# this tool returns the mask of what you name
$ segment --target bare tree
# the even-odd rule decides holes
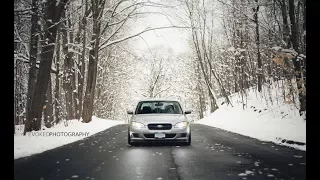
[[[30,43],[29,38],[30,40],[31,22],[31,18],[32,2],[28,0],[24,0],[22,1],[14,1],[14,125],[20,125],[25,122],[28,87],[29,57],[30,59]]]
[[[55,59],[56,71],[57,71],[55,75],[55,84],[54,97],[54,101],[55,119],[55,123],[59,123],[61,119],[60,114],[61,108],[60,91],[60,56],[60,48],[61,50],[60,43],[61,38],[60,32],[57,33],[56,54]]]
[[[133,98],[128,98],[128,94],[132,93],[137,96],[154,97],[175,97],[181,100],[189,98],[185,107],[197,108],[196,118],[203,118],[208,111],[213,112],[221,105],[220,98],[232,106],[230,95],[238,92],[244,108],[246,107],[246,90],[255,87],[264,94],[270,82],[281,83],[283,79],[288,82],[289,89],[284,89],[284,101],[293,102],[299,98],[301,112],[305,110],[306,62],[305,49],[305,21],[306,15],[305,0],[275,0],[271,1],[257,0],[253,1],[239,0],[214,1],[206,0],[185,0],[154,2],[148,0],[136,1],[116,0],[112,1],[100,0],[52,1],[24,0],[15,2],[14,51],[15,88],[14,97],[14,125],[25,123],[25,132],[41,129],[42,121],[48,128],[62,119],[82,119],[86,123],[90,122],[93,115],[111,119],[121,119],[126,113],[118,109],[134,102]],[[145,33],[170,28],[183,29],[187,28],[190,52],[173,56],[173,52],[160,52],[167,47],[154,47],[146,51],[149,55],[133,52],[133,45],[128,41]],[[172,25],[161,27],[145,27],[136,32],[131,31],[137,21],[152,14],[165,16]],[[142,64],[145,71],[136,72],[136,64]],[[171,21],[175,18],[179,19],[184,26],[179,26]],[[157,11],[147,11],[145,7],[156,9]],[[173,9],[165,13],[164,8]],[[299,92],[297,98],[294,90]],[[291,99],[285,97],[289,94]]]
[[[53,107],[52,103],[53,105],[52,96],[52,90],[51,75],[49,78],[48,88],[46,94],[46,100],[44,108],[44,122],[46,127],[49,128],[53,125],[54,120],[53,111]]]
[[[50,75],[55,41],[57,30],[57,23],[59,23],[61,15],[64,10],[64,7],[67,1],[67,0],[61,1],[47,1],[45,9],[46,9],[46,13],[44,17],[46,23],[45,26],[45,30],[43,38],[42,47],[41,59],[39,67],[39,71],[37,75],[37,80],[35,85],[35,89],[33,95],[31,99],[31,105],[29,109],[28,107],[27,119],[24,133],[34,130],[40,130],[41,126],[41,117],[44,103],[45,99],[45,95],[48,85]]]
[[[130,35],[122,37],[115,36],[123,29],[125,24],[130,18],[134,16],[136,11],[140,6],[145,5],[151,5],[154,3],[147,1],[137,2],[129,5],[123,4],[126,1],[118,1],[114,4],[107,4],[110,8],[106,9],[106,14],[109,15],[109,20],[103,25],[100,20],[104,14],[105,1],[92,1],[93,33],[91,40],[89,55],[88,75],[87,78],[86,90],[83,103],[82,118],[84,122],[89,122],[92,120],[92,116],[94,108],[93,105],[94,100],[96,83],[98,62],[99,60],[99,52],[110,46],[117,44],[132,38],[140,35],[146,32],[158,29],[171,28],[182,28],[177,26],[159,27],[154,28],[148,27],[141,31],[137,33]],[[106,36],[100,44],[101,36],[106,34],[107,38]],[[107,30],[111,30],[111,34],[109,31],[109,34]]]
[[[256,39],[257,53],[258,69],[258,91],[261,92],[262,88],[262,75],[263,77],[262,68],[262,64],[260,50],[260,41],[259,26],[258,15],[259,9],[259,5],[257,5],[256,8],[253,9],[254,13],[254,18],[256,26]],[[258,4],[260,2],[257,0],[254,1]]]
[[[37,70],[36,67],[37,56],[38,48],[38,42],[39,38],[40,28],[38,23],[40,14],[38,12],[39,3],[38,0],[32,0],[32,5],[31,24],[31,34],[29,60],[30,67],[29,72],[28,85],[27,104],[27,108],[28,108],[26,112],[30,112],[32,96],[34,92],[36,81]]]
[[[67,118],[68,120],[76,118],[75,117],[75,112],[76,112],[75,108],[76,106],[74,102],[74,95],[73,91],[75,90],[75,80],[74,67],[73,69],[74,63],[74,54],[71,47],[70,48],[70,44],[73,44],[73,34],[72,27],[68,11],[64,13],[65,19],[65,20],[61,29],[63,36],[62,40],[63,44],[62,44],[64,56],[63,55],[64,62],[63,83],[63,88],[65,92],[65,96],[67,113]]]
[[[303,71],[301,67],[301,64],[300,59],[296,59],[298,58],[297,56],[294,58],[292,58],[293,64],[294,64],[296,80],[298,89],[299,91],[300,111],[301,112],[306,110],[306,107],[305,96],[303,92],[304,84],[302,76]],[[299,47],[298,40],[297,24],[295,16],[295,9],[294,0],[289,0],[289,14],[291,26],[291,40],[293,49],[297,52],[299,52]]]
[[[87,123],[91,121],[93,110],[93,104],[96,81],[97,72],[98,56],[100,42],[101,36],[100,37],[101,31],[101,22],[100,20],[103,14],[105,0],[100,1],[98,0],[92,0],[91,3],[92,8],[93,26],[93,33],[90,44],[91,48],[89,52],[89,57],[88,72],[86,90],[84,98],[83,105],[82,117],[83,121]]]
[[[216,73],[214,67],[212,63],[212,48],[211,44],[206,42],[207,39],[212,42],[212,39],[213,33],[206,33],[211,31],[208,26],[209,23],[207,18],[206,13],[202,13],[200,9],[200,4],[195,1],[187,1],[185,2],[187,9],[187,13],[188,13],[191,25],[191,30],[194,47],[195,47],[197,56],[197,60],[200,64],[201,70],[208,88],[210,97],[212,102],[211,101],[212,112],[219,107],[216,105],[217,96],[213,89],[213,81],[210,79],[212,78],[216,81],[220,89],[222,94],[225,98],[227,103],[232,106],[231,102],[228,96],[224,86],[222,82]],[[205,8],[205,1],[202,1],[201,6],[204,12],[207,12]],[[210,18],[213,18],[212,13]],[[195,11],[198,10],[199,12]],[[197,14],[194,13],[197,12]]]

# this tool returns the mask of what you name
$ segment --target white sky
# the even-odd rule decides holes
[[[134,44],[134,49],[138,52],[142,52],[139,50],[146,50],[148,53],[148,45],[150,49],[154,46],[162,46],[170,48],[177,53],[181,53],[187,51],[188,47],[187,40],[188,37],[186,28],[185,30],[174,28],[165,29],[150,31],[143,34],[139,37],[130,40],[130,44]],[[148,27],[153,27],[151,28],[170,26],[174,25],[179,26],[185,26],[170,17],[170,22],[166,16],[159,14],[149,14],[147,17],[138,19],[134,24],[133,32],[139,32],[143,30]],[[164,13],[165,9],[147,7],[143,9],[143,11],[154,12],[159,12]],[[174,24],[171,24],[171,20]]]
[[[142,38],[136,38],[139,39],[135,42],[137,43],[135,47],[139,49],[144,49],[151,48],[154,46],[160,46],[162,45],[172,49],[174,52],[179,53],[187,51],[187,35],[184,33],[179,32],[179,30],[171,29],[167,29],[163,30],[158,30],[152,31],[145,33],[141,36],[144,40],[140,39]],[[160,27],[162,23],[157,23],[157,25],[151,27]]]
[[[148,47],[151,48],[155,46],[163,45],[165,47],[172,48],[173,52],[177,54],[186,52],[190,51],[192,47],[189,48],[188,41],[191,37],[188,35],[191,29],[169,28],[171,29],[166,29],[151,31],[145,33],[141,35],[142,38],[138,37],[133,39],[129,42],[132,46],[135,51],[139,53],[144,52],[140,50],[144,50],[147,54],[149,52]],[[159,14],[150,14],[146,16],[148,17],[138,19],[134,24],[134,28],[132,28],[132,32],[130,34],[135,32],[139,32],[143,30],[147,27],[160,27],[176,25],[177,26],[185,27],[186,25],[182,24],[181,20],[178,19],[177,16],[181,16],[178,18],[188,18],[182,14],[185,13],[183,5],[175,6],[175,9],[165,8],[161,8],[146,7],[142,10],[145,12],[159,12],[167,14],[172,17],[167,17],[163,15]],[[216,32],[222,34],[217,30],[222,26],[220,25],[222,12],[219,6],[214,6],[214,10],[217,16],[214,20]],[[174,1],[170,1],[170,3],[163,1],[159,1],[160,3],[167,4],[174,6]]]

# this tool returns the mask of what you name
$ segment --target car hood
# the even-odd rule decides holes
[[[168,123],[175,124],[178,122],[180,122],[186,120],[185,116],[181,114],[140,114],[132,117],[132,121],[134,121],[142,123],[146,125],[148,124],[157,123]]]

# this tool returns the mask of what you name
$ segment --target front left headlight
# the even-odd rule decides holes
[[[188,126],[189,124],[189,122],[183,121],[185,122],[180,122],[175,125],[175,128],[184,128]]]
[[[131,125],[136,128],[143,128],[146,126],[144,124],[137,122],[132,122]]]

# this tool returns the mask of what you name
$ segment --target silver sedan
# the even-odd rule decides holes
[[[135,111],[127,111],[127,113],[132,115],[132,116],[128,124],[128,144],[132,145],[136,142],[157,141],[171,141],[182,142],[187,145],[191,145],[191,130],[190,123],[185,114],[190,114],[192,111],[183,111],[179,102],[172,100],[145,100],[139,102],[136,107]]]

